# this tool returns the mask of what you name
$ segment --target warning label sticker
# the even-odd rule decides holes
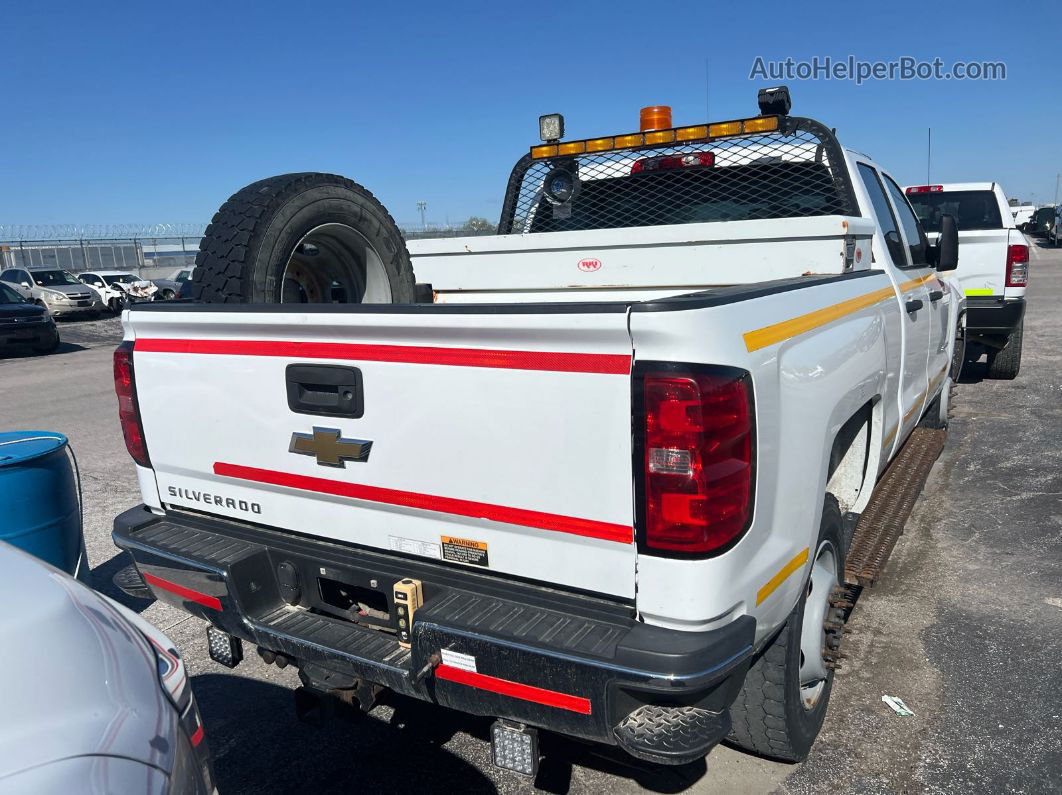
[[[442,536],[441,540],[443,560],[480,566],[489,567],[488,556],[488,544],[484,542],[446,536]]]
[[[473,655],[462,653],[447,649],[441,649],[441,660],[443,664],[456,668],[472,672],[477,672],[476,657]]]

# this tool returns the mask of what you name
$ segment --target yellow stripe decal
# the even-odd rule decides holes
[[[759,329],[746,332],[743,337],[747,350],[751,352],[764,348],[822,326],[860,310],[874,305],[895,295],[893,287],[887,287],[817,310]],[[908,292],[935,278],[935,273],[926,276],[914,278],[898,286],[901,292]]]
[[[805,548],[768,581],[757,593],[756,605],[758,606],[765,600],[793,573],[803,567],[809,557],[809,548]]]
[[[746,332],[743,336],[748,352],[752,352],[774,344],[822,326],[867,307],[872,306],[894,295],[893,289],[889,287],[849,299],[840,303],[756,330]]]
[[[882,442],[882,447],[886,448],[890,447],[895,438],[896,435],[899,428],[899,424],[891,429],[885,436]]]
[[[977,289],[965,289],[965,296],[992,296],[994,293],[991,288],[979,288]]]

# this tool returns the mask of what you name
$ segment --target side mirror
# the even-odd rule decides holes
[[[30,288],[30,284],[27,282],[21,282],[21,286],[24,288],[28,289]]]
[[[959,252],[958,230],[955,217],[949,214],[944,214],[941,218],[941,231],[936,247],[936,268],[939,272],[955,270],[958,266]]]

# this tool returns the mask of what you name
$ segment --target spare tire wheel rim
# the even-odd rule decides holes
[[[819,702],[830,673],[824,654],[826,639],[825,623],[829,613],[831,592],[838,585],[837,558],[832,542],[825,541],[818,547],[808,582],[801,632],[799,680],[801,702],[806,710],[813,710]]]
[[[346,224],[328,223],[313,228],[300,239],[286,264],[281,283],[280,303],[392,303],[392,297],[390,285],[383,259],[365,236]]]

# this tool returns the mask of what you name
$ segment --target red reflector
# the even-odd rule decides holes
[[[128,452],[137,464],[144,467],[151,467],[146,445],[137,400],[133,364],[133,343],[125,340],[116,349],[113,355],[113,370],[115,387],[118,403],[119,419]]]
[[[435,674],[437,678],[519,699],[566,710],[590,716],[592,707],[589,699],[507,680],[442,664],[436,667]]]
[[[219,598],[171,582],[148,572],[142,572],[142,576],[146,582],[158,588],[169,592],[188,600],[216,610],[223,610]]]
[[[1008,245],[1006,268],[1006,279],[1005,283],[1007,287],[1022,287],[1027,286],[1028,278],[1029,249],[1027,245],[1021,244]]]
[[[943,185],[926,185],[924,186],[913,186],[906,189],[907,194],[927,193],[934,192],[943,192]]]
[[[673,155],[641,159],[634,162],[631,168],[631,174],[635,174],[660,170],[677,169],[688,167],[713,166],[715,162],[714,153],[710,152],[701,152],[679,155]]]
[[[200,724],[194,733],[191,735],[190,740],[193,747],[198,747],[202,741],[205,735],[204,727]]]
[[[750,377],[746,371],[721,367],[697,372],[662,371],[643,374],[643,402],[645,422],[644,465],[645,545],[651,549],[700,554],[713,552],[735,540],[747,529],[752,512],[754,423]]]

